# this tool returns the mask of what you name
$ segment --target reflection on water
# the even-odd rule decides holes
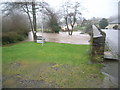
[[[46,40],[44,41],[51,42],[64,43],[78,44],[89,44],[90,36],[87,34],[80,34],[80,32],[73,32],[73,35],[71,36],[69,36],[67,32],[60,32],[59,34],[53,33],[43,33],[43,36]],[[29,32],[28,40],[31,41],[33,41],[33,37],[32,32]],[[42,35],[42,33],[40,32],[37,33],[38,36]]]

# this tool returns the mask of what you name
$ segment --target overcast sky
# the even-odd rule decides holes
[[[83,13],[83,17],[88,18],[86,19],[93,17],[103,17],[101,18],[105,17],[103,18],[109,18],[111,16],[117,15],[118,13],[118,3],[120,0],[45,0],[43,1],[47,1],[53,8],[57,10],[63,2],[67,1],[71,2],[69,1],[77,1],[81,2],[82,6],[87,9],[84,11],[83,11],[82,15]]]
[[[83,17],[87,18],[88,19],[94,17],[109,18],[111,16],[117,15],[118,13],[118,3],[120,0],[42,0],[48,2],[49,3],[51,7],[53,7],[56,11],[59,10],[59,9],[62,4],[63,3],[67,1],[72,2],[73,2],[77,1],[81,3],[82,7],[86,8],[82,13]],[[0,0],[5,2],[6,1],[11,1],[9,0]],[[41,0],[36,0],[39,1],[43,1]],[[13,1],[15,0],[11,0]]]

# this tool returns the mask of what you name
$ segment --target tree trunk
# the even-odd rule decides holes
[[[35,4],[35,0],[32,1],[32,6],[33,18],[33,25],[34,33],[33,31],[34,41],[36,41],[37,37],[36,39],[37,35],[36,37],[36,11]]]
[[[36,33],[33,33],[34,40],[36,43],[37,38]]]
[[[70,30],[68,30],[68,35],[70,35]]]
[[[26,12],[28,16],[30,23],[31,28],[33,35],[33,39],[35,37],[34,34],[33,23],[30,16],[28,6],[26,2],[26,7],[27,11]]]
[[[72,25],[72,31],[71,29],[70,34],[71,36],[73,32],[73,28],[74,28]]]
[[[67,19],[69,18],[65,17],[65,22],[67,27],[68,35],[70,35],[70,30],[68,26],[68,20]]]

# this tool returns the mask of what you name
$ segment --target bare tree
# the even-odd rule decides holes
[[[55,13],[53,9],[49,7],[45,7],[45,9],[44,13],[48,16],[48,22],[47,23],[48,27],[53,31],[51,32],[58,33],[59,33],[60,27],[58,21],[59,23],[59,20],[57,14],[58,13]]]
[[[29,28],[29,23],[27,17],[27,15],[19,13],[11,13],[10,15],[2,18],[2,44],[4,45],[5,44],[14,43],[25,40],[28,36]]]
[[[80,3],[78,2],[72,3],[72,4],[68,2],[66,2],[66,4],[65,2],[63,6],[64,14],[65,24],[66,24],[69,36],[70,35],[72,35],[74,28],[75,24],[77,21],[77,17],[81,15],[81,12],[78,10],[80,6]]]
[[[37,32],[36,27],[36,9],[35,0],[32,0],[32,9],[33,21],[33,27],[35,32],[33,32],[34,34],[33,33],[34,37],[34,40],[38,39],[36,37],[36,30]]]
[[[4,12],[7,12],[6,15],[9,15],[9,13],[12,13],[16,11],[21,12],[19,11],[26,13],[28,17],[30,23],[32,34],[33,32],[34,41],[36,41],[36,35],[37,29],[36,31],[37,27],[36,18],[38,12],[41,12],[42,13],[41,11],[43,10],[43,13],[46,14],[48,16],[49,20],[48,22],[50,27],[53,31],[56,31],[52,29],[54,29],[54,27],[59,27],[58,22],[57,16],[54,12],[50,7],[48,3],[44,2],[35,2],[35,0],[30,0],[32,1],[28,2],[25,0],[21,1],[23,0],[20,1],[22,2],[10,2],[4,3],[6,7],[5,6]]]
[[[37,29],[36,22],[36,5],[37,5],[35,1],[35,0],[30,1],[32,2],[27,2],[26,0],[24,2],[20,1],[22,2],[10,2],[4,3],[4,7],[5,6],[3,10],[3,12],[7,15],[11,14],[9,13],[14,13],[16,11],[21,12],[19,11],[24,12],[27,14],[30,24],[34,39],[35,42],[36,40],[36,30],[37,32],[36,27]]]

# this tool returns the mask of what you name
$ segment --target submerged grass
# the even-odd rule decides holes
[[[41,80],[47,83],[52,87],[61,87],[65,88],[66,87],[71,88],[69,87],[84,88],[88,88],[93,87],[91,88],[100,87],[104,76],[100,73],[101,64],[88,64],[89,58],[88,52],[89,50],[89,45],[80,45],[53,43],[45,43],[43,47],[41,44],[40,44],[32,42],[25,42],[27,43],[23,43],[11,46],[5,47],[3,47],[3,52],[2,56],[3,60],[3,76],[7,77],[11,77],[14,79],[8,78],[10,79],[5,79],[3,85],[5,87],[18,87],[20,84],[17,84],[16,79],[25,80]],[[16,83],[9,83],[7,82],[14,82]],[[27,86],[26,84],[26,87],[30,87],[29,85]],[[43,87],[47,87],[49,86],[45,86]],[[36,87],[38,86],[33,86]]]

